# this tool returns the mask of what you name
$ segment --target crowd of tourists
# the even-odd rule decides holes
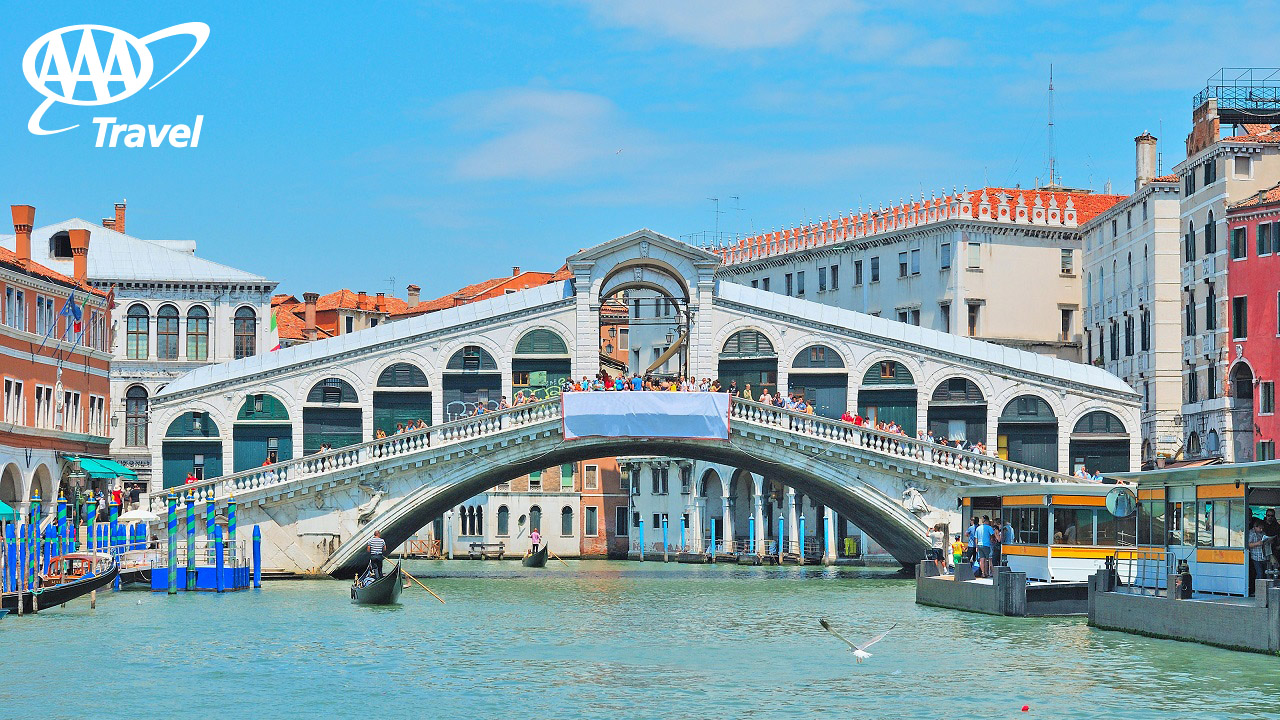
[[[934,562],[940,575],[944,575],[952,568],[949,559],[957,566],[963,563],[972,563],[975,577],[991,577],[994,567],[1002,564],[1002,544],[1015,542],[1015,531],[1007,521],[1002,522],[1000,517],[973,516],[970,524],[963,534],[952,535],[950,558],[946,552],[947,536],[945,525],[939,524],[932,527],[929,534],[931,545],[928,558]]]

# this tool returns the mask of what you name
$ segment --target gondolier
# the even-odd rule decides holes
[[[383,577],[383,563],[386,545],[384,540],[380,537],[380,531],[375,531],[373,537],[368,543],[369,563],[373,570],[377,579]]]
[[[531,546],[532,544],[531,553],[537,553],[540,544],[541,538],[540,532],[535,528],[530,534]]]

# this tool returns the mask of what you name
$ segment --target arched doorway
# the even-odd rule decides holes
[[[281,401],[272,395],[259,393],[246,396],[233,425],[233,465],[235,473],[261,466],[268,461],[272,464],[293,458],[292,433],[292,423],[287,409]]]
[[[874,364],[865,372],[858,394],[859,414],[873,423],[894,423],[901,427],[903,433],[909,436],[915,436],[917,428],[917,391],[912,373],[903,363],[892,360],[883,360]]]
[[[839,354],[832,348],[820,344],[810,346],[800,351],[793,361],[788,377],[788,393],[799,394],[814,405],[816,415],[838,420],[848,408],[848,373],[844,372],[845,364]]]
[[[1083,415],[1074,427],[1070,439],[1070,471],[1074,474],[1083,467],[1094,473],[1100,472],[1104,474],[1130,471],[1130,439],[1120,419],[1113,414],[1105,411],[1094,411]]]
[[[703,474],[700,490],[703,503],[700,536],[703,550],[709,550],[713,533],[713,519],[716,544],[720,544],[724,531],[726,488],[717,471],[710,467]]]
[[[39,497],[43,514],[47,515],[56,513],[57,491],[52,475],[48,466],[42,463],[36,467],[32,477],[31,486],[29,490],[29,499],[34,500]],[[107,491],[115,488],[107,487]]]
[[[1015,398],[1006,405],[999,418],[997,430],[997,445],[999,457],[1007,460],[1052,471],[1058,471],[1058,422],[1053,410],[1045,400],[1033,395],[1024,395]]]
[[[182,486],[189,474],[194,474],[197,480],[222,476],[222,442],[217,425],[205,412],[193,411],[184,413],[171,422],[166,432],[162,445],[163,476],[162,481],[164,488]]]
[[[17,522],[23,500],[21,472],[16,464],[11,463],[4,468],[0,478],[0,501],[11,508],[12,516],[0,515],[0,521],[7,522]]]
[[[309,390],[303,410],[303,455],[316,453],[323,446],[333,449],[363,442],[362,412],[356,391],[347,381],[332,376],[318,382]]]
[[[1230,406],[1234,441],[1233,456],[1236,462],[1252,462],[1255,458],[1254,433],[1254,375],[1249,364],[1242,360],[1236,362],[1229,373],[1230,391]]]
[[[687,342],[691,328],[690,291],[685,279],[676,268],[661,260],[642,253],[642,257],[629,259],[615,266],[602,278],[599,287],[600,364],[603,370],[616,376],[624,372],[672,380],[688,373]]]
[[[417,366],[409,363],[396,363],[383,370],[379,375],[373,397],[373,427],[375,435],[380,431],[390,436],[403,428],[416,426],[420,421],[430,425],[432,421],[431,410],[431,394],[428,389],[428,380],[424,372]]]
[[[453,420],[473,415],[480,407],[487,411],[496,409],[501,396],[502,378],[497,364],[492,355],[480,346],[468,345],[453,354],[446,365],[443,378],[443,392],[445,421]]]
[[[970,443],[987,442],[987,406],[981,389],[970,378],[954,377],[945,380],[936,387],[932,394],[928,409],[928,430],[936,439],[959,440]]]
[[[560,387],[571,378],[571,359],[567,345],[561,336],[547,329],[535,329],[524,334],[517,343],[512,361],[512,392],[517,395],[521,393],[542,399],[558,394]]]
[[[726,390],[734,383],[738,392],[742,392],[749,383],[752,387],[753,398],[757,398],[765,389],[774,394],[777,389],[778,356],[771,341],[759,330],[747,329],[736,332],[727,339],[719,355],[718,376],[722,388]]]

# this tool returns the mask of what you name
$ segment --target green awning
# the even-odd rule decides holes
[[[90,478],[101,479],[113,479],[121,477],[136,479],[136,472],[114,461],[108,459],[92,458],[79,458],[82,471]]]
[[[2,501],[0,501],[0,521],[7,522],[17,522],[18,518],[18,514],[13,508]]]

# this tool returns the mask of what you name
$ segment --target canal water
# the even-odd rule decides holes
[[[96,611],[85,600],[32,617],[0,619],[0,717],[371,717],[572,718],[576,717],[1163,718],[1172,716],[1275,718],[1280,701],[1280,659],[1090,629],[1082,619],[1008,619],[916,606],[912,582],[888,571],[845,568],[763,568],[585,561],[533,571],[509,562],[420,562],[408,567],[448,602],[444,606],[416,587],[405,591],[400,607],[352,607],[346,583],[337,581],[274,582],[257,592],[168,596],[141,591],[100,594]],[[898,625],[862,665],[817,623],[822,616],[852,640]]]

